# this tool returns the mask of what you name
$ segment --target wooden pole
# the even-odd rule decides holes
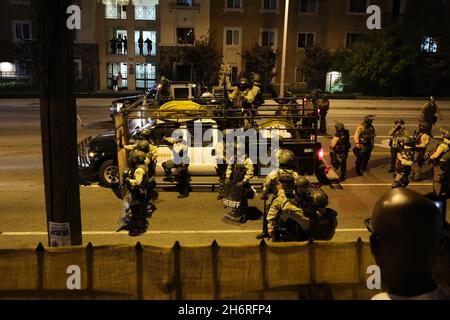
[[[42,140],[46,209],[49,246],[82,245],[80,202],[77,156],[77,128],[76,103],[73,91],[74,65],[73,52],[73,32],[67,28],[66,22],[69,15],[65,12],[72,2],[67,0],[37,0],[37,6],[39,30],[38,35],[40,90],[41,132]]]

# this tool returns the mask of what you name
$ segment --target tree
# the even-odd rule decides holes
[[[277,53],[273,51],[270,47],[262,46],[258,44],[254,44],[251,48],[244,50],[242,54],[242,58],[245,63],[245,70],[243,75],[249,79],[252,72],[259,74],[261,77],[263,86],[263,90],[266,92],[271,83],[273,78],[276,74],[274,70],[276,66],[277,57]]]
[[[372,32],[361,42],[356,44],[352,47],[351,51],[340,53],[336,56],[339,61],[340,65],[337,71],[342,71],[344,83],[350,84],[353,90],[371,95],[385,95],[402,94],[408,92],[408,81],[412,76],[418,57],[417,50],[407,44],[397,35],[388,30],[386,31]]]
[[[179,63],[183,65],[190,65],[193,69],[193,77],[192,81],[196,81],[204,86],[210,86],[218,81],[219,71],[222,57],[217,50],[216,39],[215,34],[208,34],[202,36],[196,40],[194,46],[186,46],[165,48],[161,48],[161,58],[159,64],[159,73],[167,77],[174,77],[174,63]]]
[[[304,70],[305,77],[308,84],[309,89],[313,90],[316,89],[324,89],[325,85],[326,77],[327,72],[329,71],[332,63],[330,54],[328,50],[321,49],[320,47],[315,46],[307,48],[305,53]]]

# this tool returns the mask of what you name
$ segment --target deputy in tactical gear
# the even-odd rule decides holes
[[[265,101],[263,97],[263,93],[261,87],[261,79],[260,75],[252,72],[251,75],[251,80],[252,84],[251,88],[252,96],[254,97],[253,100],[252,104],[253,108],[257,110],[260,106],[264,104]]]
[[[425,155],[429,144],[431,139],[431,133],[432,125],[424,121],[419,121],[419,131],[414,133],[413,139],[415,143],[414,155],[413,176],[413,181],[421,181],[422,168],[425,161]]]
[[[391,156],[390,163],[390,167],[389,172],[395,172],[396,168],[397,155],[400,149],[400,144],[399,139],[409,135],[408,131],[405,127],[405,122],[404,120],[399,118],[395,122],[395,126],[390,130],[388,134],[390,137],[390,145],[389,143]]]
[[[303,210],[297,205],[295,197],[291,194],[286,194],[286,193],[281,182],[277,182],[276,189],[277,196],[273,201],[267,214],[267,225],[268,237],[273,239],[273,241],[307,241],[310,237],[309,230],[310,232],[310,220],[304,214]]]
[[[177,189],[179,193],[178,197],[179,199],[188,197],[189,195],[190,189],[188,171],[189,164],[188,149],[187,144],[180,138],[168,137],[164,137],[163,140],[169,143],[171,147],[173,155],[173,159],[165,162],[162,165],[165,172],[165,176],[164,181],[173,182],[177,182]],[[176,171],[176,178],[173,174],[173,170]]]
[[[222,200],[225,195],[225,184],[226,172],[228,164],[228,160],[226,154],[226,130],[224,130],[222,139],[218,143],[215,148],[216,156],[216,172],[219,179],[219,184],[217,200]]]
[[[334,236],[337,225],[337,212],[331,208],[327,208],[329,203],[329,199],[327,194],[322,190],[316,190],[311,193],[311,198],[312,200],[310,208],[304,210],[306,216],[310,219],[311,223],[310,235],[311,239],[316,240],[331,240]]]
[[[290,150],[286,149],[281,149],[276,153],[279,167],[267,175],[263,183],[263,187],[261,199],[265,201],[269,200],[269,195],[272,195],[272,202],[278,195],[276,185],[280,182],[287,197],[294,197],[296,187],[299,180],[300,176],[293,168],[295,157],[294,153]],[[257,239],[269,238],[267,226],[267,221],[266,217],[268,210],[266,208],[270,206],[265,206],[263,220],[263,232],[257,236]]]
[[[365,221],[367,227],[371,234],[370,239],[370,248],[381,273],[381,285],[386,292],[380,293],[373,297],[372,300],[422,300],[443,299],[448,300],[450,296],[449,292],[437,284],[433,276],[433,263],[435,254],[442,240],[443,234],[443,220],[439,210],[434,203],[421,195],[411,190],[403,188],[397,188],[389,191],[378,200],[373,210],[371,219]]]
[[[340,183],[346,179],[346,173],[348,153],[351,147],[350,140],[350,136],[349,132],[345,127],[344,123],[337,123],[335,126],[336,132],[330,143],[330,154],[331,164],[339,177]]]
[[[421,111],[420,120],[425,122],[430,125],[431,128],[435,123],[436,123],[438,119],[442,121],[444,119],[442,114],[439,109],[434,96],[431,96],[428,102],[422,107]]]
[[[313,95],[309,95],[304,102],[304,107],[305,115],[306,117],[302,119],[302,127],[308,129],[312,129],[316,123],[316,119],[315,118],[313,118],[318,116],[318,109],[315,97]],[[309,135],[308,131],[304,134]]]
[[[128,190],[128,194],[125,199],[125,212],[120,222],[121,226],[119,230],[128,230],[130,236],[136,236],[146,232],[148,225],[147,219],[148,215],[147,208],[147,191],[146,187],[148,182],[148,172],[147,167],[145,164],[146,154],[141,151],[134,151],[130,154],[129,163],[130,170],[126,172],[124,182],[126,185]]]
[[[252,114],[251,109],[255,98],[252,91],[250,88],[248,79],[242,77],[239,82],[238,87],[234,91],[234,92],[229,95],[229,98],[233,104],[234,108],[240,110],[245,116],[244,120],[237,124],[238,127],[243,127],[247,129],[251,127],[252,123]]]
[[[398,139],[399,151],[397,155],[396,173],[394,176],[394,181],[391,188],[406,188],[409,183],[409,176],[411,172],[413,164],[414,156],[414,141],[409,137],[405,136]]]
[[[364,118],[364,122],[357,127],[354,136],[354,140],[356,145],[353,150],[356,157],[355,166],[357,175],[363,175],[362,171],[366,171],[368,169],[367,166],[370,159],[371,154],[374,147],[374,143],[376,135],[376,131],[372,124],[374,119],[374,116],[369,115]]]
[[[156,99],[160,105],[162,105],[174,99],[175,96],[173,86],[172,88],[171,82],[170,80],[162,76],[160,82],[157,87]]]
[[[444,194],[448,197],[450,190],[449,189],[450,182],[449,175],[450,145],[450,129],[446,128],[441,128],[442,135],[443,141],[437,148],[435,152],[430,156],[430,160],[433,164],[434,175],[433,180],[433,190],[436,196],[440,197]]]
[[[330,103],[327,96],[325,95],[324,95],[318,99],[317,102],[318,111],[320,116],[320,126],[319,133],[323,134],[327,134],[327,123],[326,119],[328,112],[330,108]]]
[[[246,147],[242,144],[238,143],[234,145],[235,152],[233,157],[227,167],[225,183],[228,189],[234,189],[236,194],[239,196],[240,203],[238,207],[234,207],[231,212],[225,215],[225,217],[233,221],[244,223],[247,221],[248,199],[254,197],[253,189],[251,189],[250,182],[254,175],[254,167],[252,161],[243,151]]]

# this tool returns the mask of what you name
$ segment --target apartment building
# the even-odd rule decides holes
[[[121,73],[122,78],[121,89],[136,90],[143,90],[156,83],[157,75],[157,63],[159,54],[160,30],[159,0],[101,0],[96,6],[96,36],[99,48],[99,53],[98,57],[99,65],[100,90],[112,89],[112,80],[115,74]]]
[[[305,86],[305,76],[303,72],[303,65],[305,57],[305,49],[310,46],[316,45],[332,51],[350,47],[356,43],[367,30],[366,23],[368,16],[365,11],[369,5],[374,4],[381,6],[383,25],[391,24],[403,14],[405,9],[405,0],[290,0],[286,60],[286,86]],[[245,69],[241,56],[242,52],[256,43],[260,45],[270,47],[276,52],[282,49],[285,0],[220,0],[211,2],[211,30],[216,32],[218,36],[218,49],[223,55],[223,61],[232,67],[233,80],[237,78]],[[279,53],[274,83],[277,87],[280,83],[281,65],[281,55]]]

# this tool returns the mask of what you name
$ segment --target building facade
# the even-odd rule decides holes
[[[342,49],[351,47],[355,43],[368,31],[366,24],[368,16],[366,12],[368,6],[372,4],[380,6],[382,14],[382,24],[387,25],[392,23],[405,12],[405,0],[290,0],[286,56],[286,75],[285,80],[287,86],[301,87],[306,85],[303,70],[306,48],[315,45],[333,52]],[[232,66],[233,81],[246,69],[242,58],[242,52],[255,44],[269,47],[278,53],[277,64],[274,81],[274,85],[278,86],[280,82],[281,66],[281,51],[283,42],[285,1],[281,0],[220,0],[211,2],[211,28],[218,36],[218,50],[222,53],[224,62]]]

